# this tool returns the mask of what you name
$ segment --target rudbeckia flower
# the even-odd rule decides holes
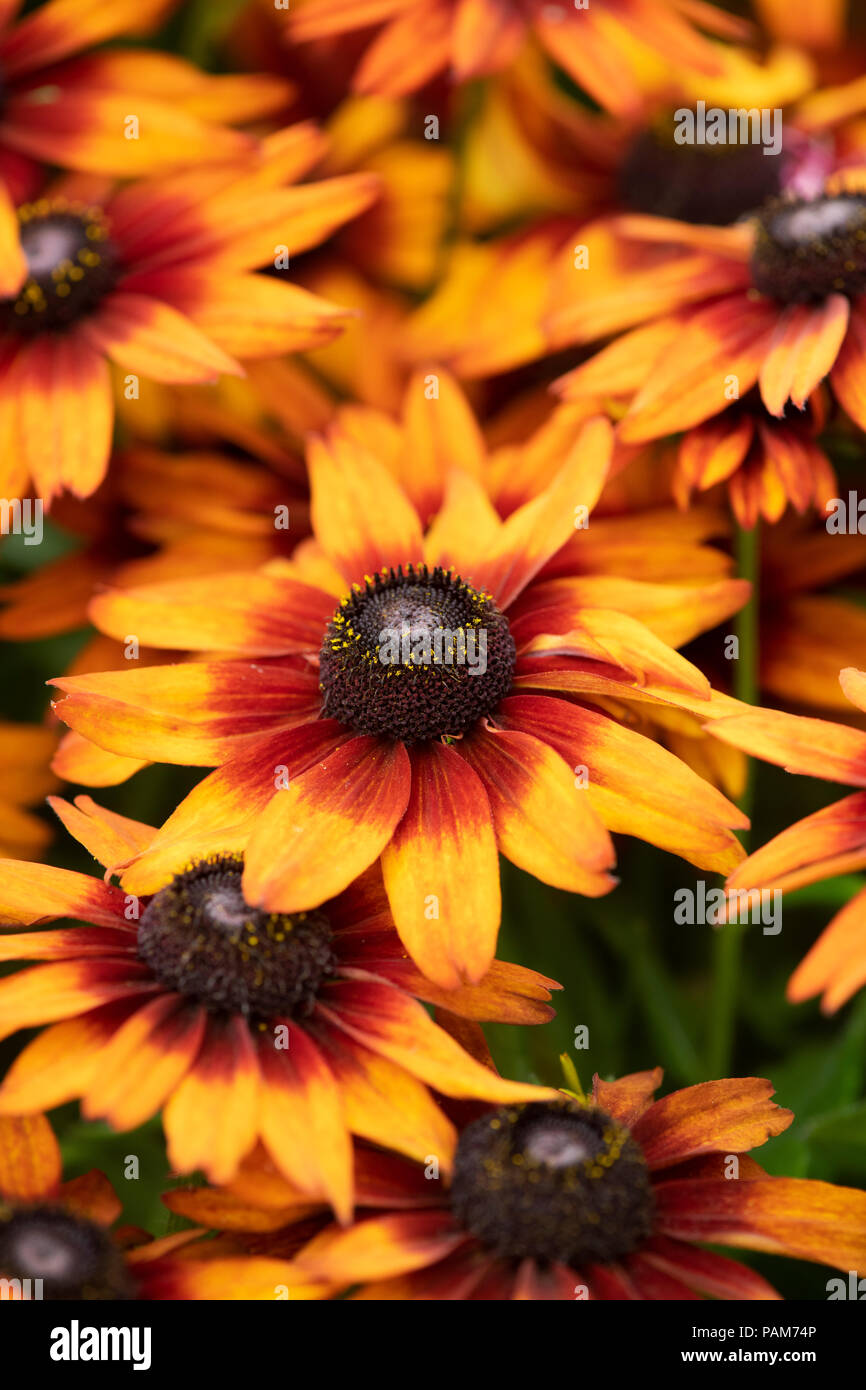
[[[601,105],[624,112],[640,100],[641,51],[651,50],[670,64],[713,75],[721,65],[714,46],[700,31],[732,38],[749,32],[745,23],[707,3],[696,6],[687,0],[597,0],[576,12],[573,7],[545,4],[540,0],[499,4],[491,0],[438,0],[432,5],[416,0],[389,0],[372,8],[361,0],[306,0],[288,15],[289,32],[295,41],[329,38],[380,24],[384,26],[368,47],[354,77],[355,90],[394,96],[413,92],[445,69],[459,82],[500,70],[512,63],[529,33],[534,35],[548,55]]]
[[[265,76],[214,77],[171,55],[140,49],[83,52],[101,41],[154,28],[168,7],[164,0],[50,0],[17,19],[18,0],[10,0],[0,8],[0,67],[3,95],[0,143],[0,287],[6,294],[15,291],[22,266],[12,199],[22,203],[35,194],[40,178],[40,164],[129,177],[243,157],[255,148],[249,137],[213,123],[254,120],[285,104],[290,89],[285,81]]]
[[[554,87],[541,56],[528,51],[513,68],[485,88],[479,113],[467,131],[462,161],[460,228],[464,234],[452,249],[446,271],[430,296],[414,313],[403,333],[412,360],[442,359],[461,377],[485,377],[548,355],[552,349],[546,313],[586,293],[593,299],[655,269],[651,247],[623,239],[618,230],[622,214],[643,214],[707,226],[727,226],[791,189],[816,191],[833,165],[832,129],[842,103],[829,103],[816,114],[803,114],[814,79],[811,62],[794,50],[778,50],[759,61],[734,48],[724,50],[723,72],[711,81],[684,71],[644,95],[642,106],[625,117],[588,110]],[[709,108],[781,111],[771,127],[779,149],[768,158],[763,144],[739,140],[721,144],[681,143],[677,116],[694,111],[697,100]],[[568,281],[550,298],[551,266],[568,266]]]
[[[690,1300],[695,1299],[772,1300],[780,1296],[762,1276],[735,1260],[704,1248],[706,1244],[756,1250],[852,1270],[866,1267],[866,1193],[822,1182],[771,1177],[747,1153],[787,1128],[794,1116],[771,1101],[771,1083],[754,1078],[709,1081],[653,1100],[663,1073],[658,1069],[607,1082],[596,1077],[589,1100],[561,1094],[555,1101],[478,1108],[462,1123],[453,1171],[445,1181],[395,1155],[356,1150],[356,1183],[359,1211],[354,1224],[342,1230],[331,1222],[298,1251],[289,1243],[295,1223],[308,1219],[309,1207],[260,1155],[254,1155],[227,1190],[178,1190],[165,1197],[170,1208],[194,1220],[211,1220],[238,1235],[246,1227],[250,1249],[292,1252],[294,1267],[316,1282],[342,1289],[361,1285],[354,1298],[429,1300]]]
[[[290,188],[280,186],[304,171],[320,152],[317,132],[302,124],[267,140],[251,172],[233,164],[145,181],[111,191],[79,177],[18,208],[24,284],[3,301],[0,335],[0,397],[7,479],[25,469],[46,503],[64,486],[81,496],[90,495],[104,476],[110,448],[114,408],[108,359],[133,376],[178,383],[207,381],[223,373],[243,375],[237,358],[270,356],[321,343],[337,332],[345,314],[299,288],[253,271],[274,260],[275,246],[288,245],[292,254],[317,244],[335,228],[368,205],[376,190],[371,176],[358,175]]]
[[[866,790],[854,793],[790,826],[746,859],[728,879],[726,886],[733,894],[758,890],[790,892],[806,885],[866,867]],[[720,720],[713,728],[721,739],[742,750],[800,774],[866,788],[866,734],[861,729],[767,709]],[[833,1013],[866,983],[866,888],[855,895],[835,917],[795,971],[788,985],[788,998],[796,1003],[822,993],[822,1011]],[[846,667],[839,676],[840,686],[856,710],[866,713],[866,672]]]
[[[448,1017],[540,1024],[553,1015],[546,1001],[555,983],[521,967],[495,962],[477,985],[444,994],[412,968],[394,930],[379,876],[373,873],[312,913],[281,914],[258,911],[243,898],[241,858],[230,853],[192,862],[152,897],[140,901],[101,879],[49,866],[4,861],[0,870],[0,921],[21,926],[65,917],[86,925],[0,934],[0,960],[43,962],[0,980],[1,1035],[51,1023],[18,1057],[0,1087],[0,1114],[30,1114],[81,1097],[84,1116],[104,1118],[119,1130],[137,1127],[162,1108],[170,1161],[179,1172],[200,1168],[215,1180],[225,1181],[260,1137],[283,1173],[304,1191],[329,1201],[344,1220],[352,1206],[351,1131],[419,1158],[432,1147],[448,1159],[454,1143],[453,1128],[429,1095],[428,1084],[445,1095],[509,1100],[534,1098],[540,1088],[504,1080],[477,1061],[428,1015],[419,1000],[448,1008]],[[148,843],[151,828],[105,811],[84,797],[75,806],[52,800],[64,823],[103,861]]]
[[[25,1116],[0,1116],[0,1277],[19,1282],[11,1284],[12,1298],[27,1300],[123,1300],[136,1296],[125,1258],[123,1237],[147,1239],[142,1233],[111,1231],[123,1208],[106,1176],[96,1170],[63,1183],[60,1151],[50,1124],[42,1113]]]
[[[230,848],[245,851],[244,890],[250,902],[272,911],[305,911],[339,892],[380,856],[396,928],[415,963],[443,988],[483,978],[493,959],[500,915],[498,851],[547,883],[595,897],[613,887],[611,828],[640,836],[705,866],[728,871],[743,853],[730,828],[745,825],[743,814],[672,755],[595,706],[624,700],[682,707],[711,719],[721,711],[705,678],[671,647],[718,622],[746,597],[742,585],[730,580],[672,586],[584,573],[576,521],[589,514],[602,488],[611,457],[611,427],[598,417],[580,431],[551,482],[501,522],[476,475],[454,470],[443,495],[443,449],[481,470],[484,452],[473,418],[454,384],[442,375],[437,402],[413,394],[410,413],[423,411],[425,449],[405,456],[414,503],[392,473],[344,426],[310,444],[313,544],[302,545],[291,559],[216,587],[211,579],[103,595],[91,605],[93,620],[111,636],[136,633],[142,643],[225,654],[228,659],[58,680],[57,714],[77,732],[117,754],[219,768],[192,791],[141,856],[124,855],[123,883],[131,892],[155,891],[190,853]]]
[[[804,415],[781,421],[768,413],[755,390],[729,408],[685,433],[679,443],[677,472],[674,479],[674,494],[679,504],[688,507],[693,491],[704,491],[721,483],[726,485],[732,511],[741,527],[751,529],[761,517],[772,525],[779,521],[789,504],[800,514],[813,507],[823,517],[826,505],[836,492],[836,478],[832,463],[816,438],[823,426],[826,410],[824,393],[816,390],[804,406]]]
[[[108,1178],[97,1170],[63,1182],[59,1146],[49,1123],[42,1113],[28,1116],[0,1116],[0,1277],[10,1282],[4,1296],[23,1301],[117,1301],[166,1299],[273,1299],[292,1275],[291,1297],[308,1299],[322,1295],[283,1259],[261,1258],[234,1250],[227,1241],[200,1240],[201,1230],[186,1230],[155,1241],[138,1228],[116,1225],[123,1207]]]
[[[849,188],[830,189],[818,197],[769,199],[752,221],[728,228],[703,228],[670,219],[637,216],[618,219],[621,234],[645,246],[644,268],[625,281],[602,274],[595,293],[573,271],[556,274],[557,305],[547,316],[551,340],[559,345],[613,336],[615,341],[559,381],[558,390],[569,400],[594,391],[599,378],[608,381],[616,392],[635,392],[619,430],[624,442],[639,443],[702,424],[756,386],[767,413],[781,419],[789,401],[802,411],[815,390],[827,377],[837,400],[862,429],[866,418],[863,395],[866,287],[862,242],[866,225],[866,196]]]

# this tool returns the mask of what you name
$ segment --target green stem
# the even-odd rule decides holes
[[[726,1077],[731,1064],[738,1002],[737,991],[745,923],[737,921],[728,923],[716,929],[713,938],[713,977],[708,1049],[708,1065],[710,1078]],[[738,641],[738,653],[733,684],[735,697],[744,703],[757,704],[759,691],[758,662],[759,610],[759,531],[757,523],[751,530],[737,528],[736,549],[738,574],[752,583],[752,593],[749,601],[737,616],[735,630]],[[750,817],[754,791],[753,767],[749,761],[745,790],[740,800],[740,808]]]

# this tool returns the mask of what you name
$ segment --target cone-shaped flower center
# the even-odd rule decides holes
[[[460,734],[493,710],[510,689],[516,650],[507,620],[487,594],[478,592],[450,571],[410,566],[375,576],[346,596],[329,624],[320,655],[320,687],[323,697],[323,713],[365,734],[388,736],[410,743]]]
[[[239,856],[221,855],[199,861],[152,897],[139,923],[138,952],[160,982],[217,1012],[237,1013],[263,1021],[276,1017],[304,1016],[312,1010],[320,984],[336,969],[330,922],[321,910],[290,915],[268,913],[246,904],[241,890],[242,862]]]
[[[61,1207],[42,1205],[0,1212],[0,1277],[21,1281],[21,1297],[50,1300],[111,1300],[132,1298],[134,1294],[121,1254],[106,1232],[91,1221],[74,1216]]]
[[[100,209],[58,200],[42,200],[18,209],[22,247],[29,269],[28,278],[16,299],[6,302],[3,315],[4,327],[26,333],[63,329],[95,309],[117,281],[117,253],[108,236],[106,225]]]
[[[563,1262],[574,1267],[617,1260],[642,1245],[652,1232],[654,1211],[652,1188],[643,1152],[624,1127],[601,1110],[564,1101],[502,1108],[471,1123],[462,1131],[456,1155],[451,1197],[457,1220],[499,1258]]]
[[[835,291],[854,297],[866,292],[866,195],[843,193],[811,200],[793,199],[772,201],[760,214],[751,265],[753,283],[761,292],[785,303],[803,303],[824,298]]]
[[[768,198],[781,192],[782,160],[765,154],[763,144],[727,139],[719,143],[707,143],[708,130],[691,131],[705,138],[682,139],[690,131],[669,114],[636,135],[622,163],[619,181],[621,199],[629,209],[695,224],[728,225],[761,205]]]

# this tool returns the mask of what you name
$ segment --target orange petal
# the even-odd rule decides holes
[[[51,335],[39,336],[21,350],[13,368],[19,415],[18,444],[39,492],[48,502],[64,486],[82,498],[91,495],[105,475],[111,445],[114,409],[108,368],[101,355],[90,347],[81,334]]]
[[[0,923],[29,925],[46,919],[68,917],[105,927],[126,926],[124,915],[125,899],[119,889],[99,879],[73,871],[40,864],[28,864],[24,861],[0,860]]]
[[[49,1123],[43,1115],[36,1114],[24,1117],[0,1116],[0,1193],[4,1199],[14,1201],[32,1201],[46,1197],[57,1189],[61,1175],[61,1158],[59,1146]]]
[[[291,912],[306,910],[339,893],[378,857],[388,843],[409,802],[412,769],[404,745],[360,735],[343,744],[327,757],[290,780],[288,787],[275,793],[253,828],[246,851],[243,888],[248,903],[265,905],[270,911]],[[339,856],[334,854],[334,844],[341,845]]]
[[[500,707],[499,718],[509,727],[524,731],[553,748],[571,769],[584,769],[582,784],[571,778],[572,796],[584,797],[608,829],[639,836],[704,867],[728,873],[744,854],[730,827],[744,828],[747,823],[742,813],[717,790],[667,749],[597,712],[560,700],[521,695],[507,698]]]
[[[549,1099],[557,1094],[550,1089],[504,1080],[469,1056],[445,1031],[437,1026],[420,1003],[385,985],[366,981],[339,981],[326,986],[320,996],[319,1011],[335,1027],[398,1064],[446,1095],[500,1101]]]
[[[815,1261],[844,1270],[866,1270],[866,1193],[818,1181],[769,1177],[761,1180],[682,1180],[656,1185],[658,1228],[664,1233],[678,1239],[728,1245]]]
[[[4,298],[12,298],[18,294],[28,276],[28,264],[21,247],[20,236],[20,227],[15,206],[4,183],[0,180],[0,268],[0,294]]]
[[[241,1161],[254,1145],[257,1137],[259,1075],[255,1051],[246,1020],[236,1017],[211,1017],[199,1052],[191,1068],[169,1098],[164,1111],[164,1122],[171,1165],[177,1172],[191,1172],[201,1168],[213,1183],[223,1183],[233,1177]]]
[[[303,1193],[328,1199],[340,1221],[350,1219],[353,1202],[352,1151],[339,1084],[321,1052],[302,1029],[293,1023],[288,1025],[288,1048],[281,1051],[276,1036],[262,1035],[259,1047],[261,1086],[259,1129],[264,1143],[277,1168]]]
[[[736,1078],[698,1084],[675,1092],[656,1101],[632,1126],[633,1137],[640,1143],[651,1170],[662,1168],[708,1152],[736,1153],[746,1152],[785,1130],[793,1120],[793,1114],[771,1101],[774,1089],[769,1081],[755,1078]]]
[[[417,513],[386,467],[353,440],[334,430],[326,440],[314,438],[309,445],[308,462],[312,498],[311,513],[316,536],[329,558],[350,582],[362,581],[364,577],[407,563],[418,563],[422,554],[421,528]]]
[[[557,475],[541,495],[513,512],[503,527],[495,546],[484,556],[479,555],[470,578],[476,586],[480,585],[492,592],[500,608],[506,608],[574,532],[578,507],[591,512],[605,482],[612,458],[613,436],[611,422],[600,416],[587,422]]]
[[[866,949],[863,944],[866,933],[866,890],[861,890],[833,919],[793,974],[788,985],[787,996],[793,1002],[799,1002],[823,991],[822,1010],[826,1013],[833,1013],[866,983]]]
[[[407,808],[382,856],[382,868],[394,921],[404,945],[421,971],[446,989],[478,980],[487,972],[494,957],[501,909],[497,847],[490,807],[481,781],[456,750],[443,744],[432,743],[410,750],[412,785]]]
[[[615,881],[608,872],[615,860],[613,844],[568,765],[548,744],[522,731],[480,728],[463,741],[461,751],[483,781],[489,799],[499,848],[508,859],[546,883],[594,898],[610,891]]]
[[[206,1014],[202,1008],[190,1005],[181,995],[161,993],[136,1012],[120,1027],[102,1052],[99,1069],[82,1101],[82,1114],[87,1118],[105,1118],[117,1130],[132,1129],[143,1123],[157,1111],[190,1069],[198,1053],[205,1031]]]
[[[301,583],[283,568],[268,566],[258,571],[227,573],[216,586],[212,575],[165,582],[127,590],[111,590],[95,597],[90,607],[90,618],[103,631],[123,642],[131,632],[145,645],[189,651],[222,651],[255,656],[276,655],[320,649],[325,625],[335,609],[333,599],[317,588]],[[135,673],[152,700],[160,668],[167,680],[207,681],[207,671],[155,667]]]
[[[391,1214],[361,1221],[343,1232],[333,1226],[314,1239],[298,1256],[297,1264],[312,1277],[345,1286],[375,1278],[383,1278],[434,1264],[467,1240],[466,1234],[456,1227],[447,1210]]]
[[[157,381],[173,383],[203,382],[216,379],[220,374],[243,375],[243,370],[187,318],[169,305],[143,295],[117,291],[107,298],[94,316],[83,323],[80,334],[97,350],[105,353],[123,369]]]
[[[388,1059],[343,1031],[329,1026],[316,1040],[339,1079],[345,1109],[346,1123],[352,1133],[422,1163],[430,1153],[436,1154],[443,1172],[449,1172],[457,1140],[455,1128],[437,1104],[426,1085],[399,1063]],[[356,1200],[361,1201],[364,1194],[359,1190]]]
[[[780,765],[789,771],[822,779],[866,786],[866,734],[850,727],[826,721],[769,710],[715,720],[712,726],[714,735],[752,755]]]

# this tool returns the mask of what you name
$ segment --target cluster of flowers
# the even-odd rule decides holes
[[[177,33],[185,9],[170,0],[48,0],[23,14],[0,2],[0,484],[7,520],[44,512],[78,544],[4,588],[0,637],[14,643],[90,629],[42,727],[1,727],[0,1038],[29,1030],[0,1083],[0,1276],[55,1298],[772,1299],[779,1295],[757,1271],[707,1246],[743,1247],[866,1273],[866,1192],[814,1180],[770,1176],[748,1153],[792,1123],[767,1080],[713,1079],[658,1097],[659,1069],[559,1089],[501,1077],[485,1044],[482,1022],[544,1027],[555,981],[499,958],[500,856],[549,886],[598,899],[616,887],[613,834],[639,838],[743,889],[789,889],[866,866],[866,616],[854,590],[866,560],[856,496],[840,499],[831,455],[862,456],[866,390],[866,45],[846,29],[842,6],[762,0],[749,20],[697,0],[305,0],[235,5],[213,75],[137,35]],[[161,1115],[171,1169],[194,1180],[165,1194],[179,1227],[166,1237],[116,1224],[122,1204],[100,1172],[66,1180],[47,1112],[68,1102],[122,1132]],[[59,785],[114,789],[152,762],[208,770],[155,827],[82,795],[48,798],[65,829],[103,866],[90,875],[45,862],[47,829],[31,805]],[[744,854],[746,755],[860,790]],[[791,978],[791,1002],[820,995],[829,1014],[866,984],[866,890],[843,907]],[[745,643],[760,623],[761,649],[721,656],[729,619]]]

